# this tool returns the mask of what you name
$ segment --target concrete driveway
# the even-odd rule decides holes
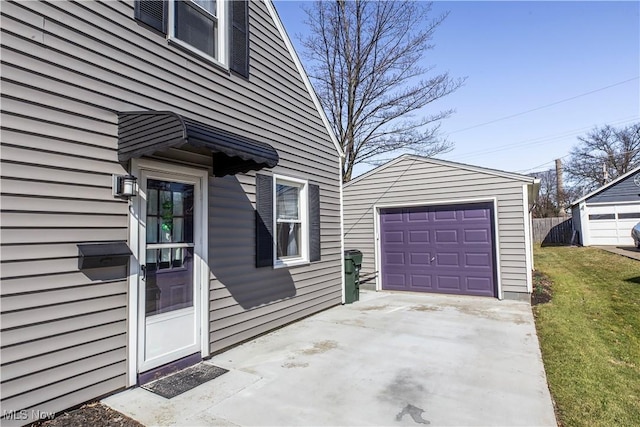
[[[640,249],[633,246],[594,246],[597,248],[633,259],[640,260]]]
[[[355,304],[335,307],[215,356],[207,362],[230,370],[226,374],[172,399],[168,400],[140,388],[131,389],[105,399],[104,403],[147,425],[213,425],[268,426],[295,425],[336,426],[358,425],[403,426],[426,424],[437,426],[550,426],[556,423],[530,307],[527,303],[486,298],[394,293],[362,292],[360,301]]]

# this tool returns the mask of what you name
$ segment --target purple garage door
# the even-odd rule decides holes
[[[492,223],[492,203],[380,209],[380,216],[382,288],[386,290],[395,290],[488,296],[496,297]]]

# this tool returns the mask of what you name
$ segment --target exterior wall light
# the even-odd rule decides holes
[[[130,175],[113,175],[113,184],[112,188],[114,196],[125,198],[130,198],[136,196],[137,190],[137,177]]]

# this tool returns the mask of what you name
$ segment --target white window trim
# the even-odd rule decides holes
[[[228,11],[228,2],[225,0],[216,0],[217,10],[218,44],[217,48],[218,52],[218,58],[213,57],[202,51],[179,39],[175,35],[175,6],[176,0],[169,0],[168,11],[169,11],[168,28],[168,32],[167,37],[169,41],[214,64],[228,70],[229,66],[229,43],[228,30],[230,23],[230,19]],[[195,7],[201,8],[202,7],[194,3]]]
[[[273,228],[274,232],[273,241],[273,265],[274,269],[309,264],[309,215],[308,211],[309,207],[308,198],[308,181],[281,175],[273,175],[273,207]],[[277,206],[277,187],[278,183],[293,185],[300,188],[299,198],[300,208],[301,236],[301,255],[298,257],[293,257],[285,259],[279,259],[277,253],[277,214],[276,210]]]

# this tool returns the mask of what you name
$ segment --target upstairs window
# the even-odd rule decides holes
[[[246,78],[249,78],[249,2],[245,0],[134,0],[135,19],[146,26],[161,33],[173,43],[197,55],[220,65]]]
[[[170,38],[186,47],[226,65],[228,63],[226,51],[227,41],[227,19],[226,2],[213,0],[176,0],[171,3],[169,34]]]

